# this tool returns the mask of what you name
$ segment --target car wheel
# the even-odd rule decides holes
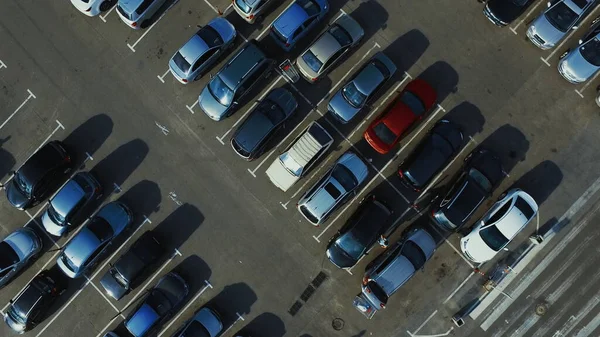
[[[150,21],[151,20],[147,19],[141,22],[143,23],[140,24],[140,28],[144,29],[148,27],[150,25]]]
[[[568,50],[567,50],[562,54],[559,56],[559,59],[562,59],[567,56],[570,50],[569,48]]]
[[[498,200],[501,200],[505,198],[507,194],[507,192],[503,192],[499,197]]]
[[[108,10],[113,6],[115,1],[113,0],[107,0],[103,2],[102,2],[99,7],[100,11],[104,12]]]

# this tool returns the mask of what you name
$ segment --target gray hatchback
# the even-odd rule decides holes
[[[269,141],[284,124],[297,108],[298,104],[292,93],[284,88],[278,88],[271,91],[256,107],[242,123],[235,132],[231,140],[231,146],[238,155],[247,160],[252,160],[258,157],[264,150],[266,145]]]
[[[239,100],[255,86],[262,79],[268,78],[271,74],[274,61],[268,58],[264,52],[259,46],[255,40],[250,40],[232,57],[228,61],[219,71],[215,76],[211,75],[211,79],[199,96],[198,100],[198,104],[208,117],[216,121],[219,121],[231,115],[235,111],[234,107],[239,104]]]
[[[9,283],[20,271],[39,255],[42,248],[42,243],[41,238],[37,235],[35,231],[29,228],[25,227],[16,230],[0,242],[0,288]]]

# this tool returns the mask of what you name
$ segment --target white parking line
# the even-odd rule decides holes
[[[217,8],[211,4],[208,0],[204,0],[205,3],[216,13],[220,15],[221,14]]]
[[[241,321],[245,321],[245,318],[244,320],[243,316],[236,312],[236,314],[238,318],[231,324],[230,324],[228,328],[219,335],[221,336],[225,336],[228,331],[238,322],[241,320]]]
[[[169,6],[153,24],[144,31],[144,32],[133,45],[127,43],[127,46],[134,52],[136,52],[135,47],[151,30],[166,14],[173,5],[179,1],[175,1],[174,3]]]
[[[600,72],[596,72],[594,76],[583,85],[579,90],[577,89],[573,90],[582,98],[584,98],[583,91],[585,91],[588,86],[595,81],[595,80],[600,74]]]
[[[383,104],[387,102],[390,96],[396,93],[398,93],[397,91],[405,82],[407,80],[413,78],[406,72],[405,71],[405,75],[401,81],[395,86],[394,87],[392,91],[388,93],[378,105],[373,109],[371,111],[367,117],[352,131],[348,137],[348,138],[352,138],[356,131],[360,130],[365,123],[377,112],[378,112],[380,108]]]
[[[6,64],[1,60],[0,61],[0,69],[5,68],[7,68]]]
[[[224,133],[221,137],[216,136],[216,138],[222,145],[226,145],[225,144],[223,140],[237,125],[245,119],[245,118],[256,106],[268,93],[270,93],[271,89],[279,83],[283,78],[284,77],[280,75],[275,82],[272,83],[267,89],[259,98],[258,100],[254,102],[250,108]]]
[[[43,334],[46,329],[52,324],[81,293],[87,286],[106,266],[119,252],[137,232],[139,230],[143,227],[146,222],[152,223],[148,218],[144,216],[144,220],[136,229],[114,252],[95,272],[90,278],[86,277],[86,281],[83,285],[69,300],[52,318],[35,336],[38,337]]]
[[[34,98],[35,99],[36,97],[28,88],[27,91],[29,94],[28,96],[19,106],[0,126],[0,129],[2,129],[17,113],[31,98]]]
[[[516,30],[532,13],[539,5],[547,2],[544,0],[540,0],[533,6],[534,7],[530,9],[516,25],[512,27],[510,27],[510,30],[516,35],[517,35],[517,31]]]
[[[86,276],[85,276],[93,287],[106,301],[124,320],[126,318],[123,314],[119,312],[119,310],[106,296],[103,291],[102,291]]]
[[[413,335],[418,333],[427,323],[429,321],[433,318],[438,311],[439,310],[435,310],[416,330],[412,332]]]
[[[449,245],[464,261],[468,264],[471,269],[475,269],[475,266],[468,260],[464,257],[463,253],[459,250],[446,238],[444,234],[440,232],[436,225],[433,225],[429,227],[431,227],[442,237],[444,238],[445,243]]]
[[[186,106],[186,107],[192,114],[196,113],[193,111],[193,109],[198,103],[198,98],[191,106],[187,105]]]
[[[442,303],[445,304],[464,286],[469,279],[475,275],[474,271],[468,274],[468,275],[453,291]]]
[[[107,11],[104,15],[100,15],[99,17],[104,23],[108,22],[106,20],[106,17],[118,6],[116,5],[115,5],[111,7],[109,11]]]
[[[266,26],[264,30],[260,33],[256,39],[256,40],[260,40],[265,33],[269,30],[273,22],[277,20],[281,14],[277,16],[278,17],[274,19],[272,23]],[[286,7],[281,13],[284,13],[294,2],[295,1],[290,1],[290,2]]]
[[[333,85],[324,97],[317,103],[317,107],[318,106],[324,101],[329,98],[331,94],[340,84],[344,82],[345,78],[353,72],[356,67],[362,64],[366,57],[376,48],[380,48],[380,45],[376,42],[375,42],[372,47],[367,50],[358,62],[355,63],[334,86]]]
[[[157,78],[164,84],[165,83],[164,78],[170,71],[170,69],[167,69],[165,73],[162,76],[158,75],[157,74]]]
[[[213,289],[213,287],[208,280],[205,280],[205,285],[195,297],[190,301],[187,304],[183,309],[179,311],[179,314],[175,316],[165,328],[159,333],[157,337],[159,337],[163,335],[174,323],[198,298],[200,296],[209,288]]]

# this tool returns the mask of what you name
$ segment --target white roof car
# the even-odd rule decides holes
[[[329,148],[333,142],[331,135],[321,126],[317,122],[313,122],[278,156],[266,171],[267,175],[273,184],[285,192],[305,174],[314,164]]]
[[[461,239],[460,247],[464,255],[470,260],[476,263],[481,263],[490,260],[501,250],[537,215],[538,209],[538,205],[530,195],[523,191],[515,188],[509,191],[478,221],[476,225],[470,233]]]

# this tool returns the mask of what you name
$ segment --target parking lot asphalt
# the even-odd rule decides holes
[[[482,145],[498,152],[508,174],[487,205],[511,185],[526,189],[540,204],[539,221],[531,224],[508,248],[518,247],[532,234],[560,218],[597,179],[600,163],[595,151],[600,120],[594,100],[596,82],[575,87],[562,79],[555,68],[559,55],[578,40],[598,9],[555,51],[542,52],[525,40],[526,23],[543,8],[536,3],[522,21],[502,30],[488,23],[476,1],[330,1],[331,9],[325,21],[330,22],[343,11],[353,16],[365,29],[365,40],[325,78],[313,85],[301,81],[291,85],[276,72],[250,94],[232,117],[218,123],[209,120],[195,102],[209,76],[183,87],[166,71],[169,58],[198,28],[222,12],[239,31],[236,49],[247,39],[260,37],[267,52],[279,62],[296,57],[325,27],[324,23],[288,55],[277,49],[265,32],[270,22],[291,2],[286,0],[251,27],[228,9],[229,1],[175,1],[146,30],[132,31],[121,22],[114,10],[93,18],[85,17],[67,2],[8,1],[0,13],[0,121],[7,121],[0,126],[0,177],[3,181],[40,146],[50,139],[61,139],[77,153],[84,169],[96,172],[106,190],[103,201],[123,200],[135,211],[135,228],[118,242],[104,260],[83,279],[74,280],[49,317],[27,336],[101,336],[108,330],[123,331],[122,320],[137,297],[170,270],[178,270],[191,284],[190,296],[182,311],[158,333],[169,335],[204,304],[210,303],[223,313],[229,336],[242,329],[261,336],[400,336],[412,334],[444,334],[483,336],[505,330],[481,330],[480,321],[455,329],[449,317],[471,299],[482,280],[457,249],[460,236],[431,231],[440,245],[431,261],[389,301],[387,308],[368,321],[352,307],[352,300],[359,291],[364,268],[382,249],[376,248],[351,271],[338,270],[324,258],[327,240],[338,230],[366,193],[373,192],[390,204],[399,227],[392,239],[409,226],[429,226],[427,218],[408,207],[418,196],[403,189],[395,173],[399,164],[437,119],[446,118],[458,123],[472,140],[421,201],[444,189],[470,150]],[[426,79],[437,89],[439,106],[388,155],[377,155],[361,137],[364,129],[396,91],[407,83],[402,74]],[[315,229],[294,208],[299,197],[346,150],[352,150],[370,163],[370,174],[358,195]],[[276,86],[289,88],[299,101],[298,111],[266,153],[252,163],[244,162],[229,148],[228,139],[257,99]],[[353,122],[342,126],[325,115],[328,97],[366,60],[380,50],[397,63],[400,75],[392,79],[374,103]],[[271,185],[264,172],[279,151],[312,121],[317,119],[335,137],[334,149],[309,175],[285,194]],[[138,236],[150,228],[157,232],[171,252],[143,285],[118,302],[103,296],[98,279]],[[45,238],[45,253],[0,293],[0,303],[8,303],[40,269],[52,268],[58,249],[68,241]],[[12,208],[4,198],[0,198],[0,231],[3,236],[22,226],[37,227],[43,204],[25,213]],[[0,336],[11,335],[6,325],[0,325]],[[554,249],[557,239],[540,257]],[[486,272],[493,262],[480,267]],[[343,322],[339,332],[332,327]]]

